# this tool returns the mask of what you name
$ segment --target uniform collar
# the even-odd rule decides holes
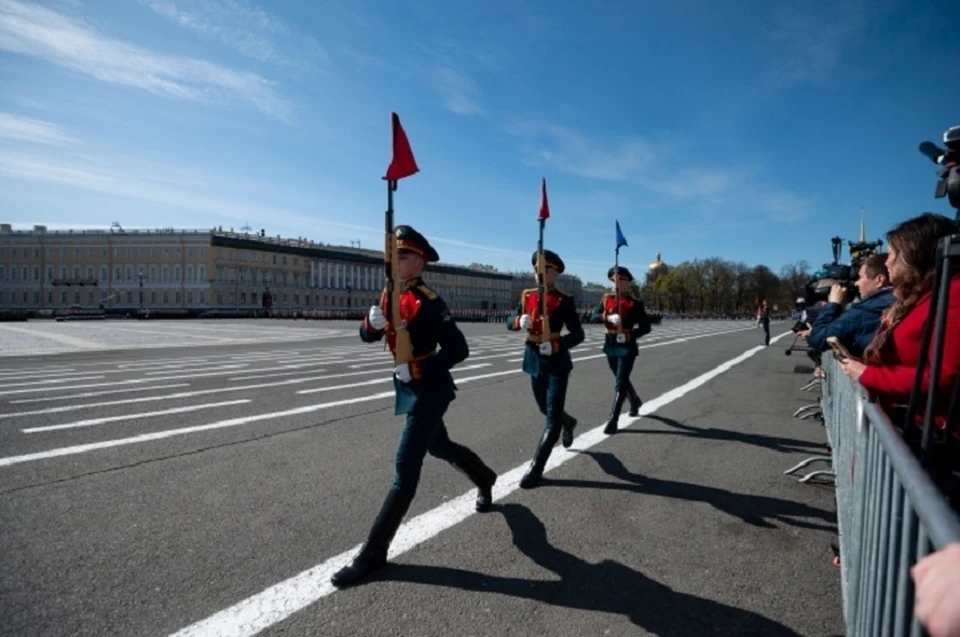
[[[409,280],[404,283],[405,289],[411,289],[418,286],[422,283],[422,277],[416,277]]]

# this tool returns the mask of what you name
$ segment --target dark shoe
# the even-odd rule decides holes
[[[544,468],[552,450],[552,448],[556,443],[558,436],[550,431],[545,429],[539,441],[532,461],[530,467],[521,480],[519,486],[524,489],[529,489],[534,487],[541,481]]]
[[[576,418],[565,413],[563,418],[563,422],[561,436],[561,443],[564,448],[568,448],[572,445],[573,439],[573,433],[578,422]]]
[[[626,399],[626,391],[618,391],[620,392],[615,392],[613,405],[612,405],[609,417],[604,429],[604,433],[611,436],[617,432],[618,420],[624,403]]]
[[[370,549],[365,545],[350,564],[337,571],[331,578],[331,582],[339,588],[349,587],[365,579],[374,572],[386,565],[386,551],[381,551]]]
[[[631,384],[627,387],[628,393],[628,397],[630,405],[628,415],[631,417],[639,417],[639,410],[643,403],[642,401]]]
[[[335,586],[344,587],[356,584],[386,564],[386,557],[390,544],[412,501],[412,497],[391,490],[387,497],[363,547],[351,564],[343,568],[332,576],[331,581]]]
[[[465,475],[477,486],[478,490],[475,506],[476,512],[484,512],[489,511],[492,505],[492,489],[498,477],[495,471],[486,466],[480,458],[473,452],[467,449],[462,459],[456,462],[451,462],[452,466]]]
[[[531,489],[538,485],[542,478],[542,471],[536,470],[535,470],[533,466],[523,476],[519,484],[520,488],[525,489]]]

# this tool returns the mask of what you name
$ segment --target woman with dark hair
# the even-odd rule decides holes
[[[885,313],[875,337],[864,353],[864,362],[846,358],[840,362],[845,374],[862,385],[885,408],[906,404],[911,393],[919,362],[922,332],[928,315],[936,268],[936,248],[940,239],[957,232],[957,224],[946,216],[930,213],[924,213],[895,227],[887,236],[889,250],[886,264],[894,290],[894,303]],[[960,371],[960,273],[951,277],[949,304],[946,317],[945,338],[939,381],[935,390],[934,424],[939,428],[945,427],[951,390]],[[921,388],[924,393],[929,392],[931,346]],[[960,427],[954,433],[960,435]]]

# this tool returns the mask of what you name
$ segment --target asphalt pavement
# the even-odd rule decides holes
[[[523,338],[498,324],[463,324],[472,353],[453,373],[460,390],[445,419],[451,438],[474,449],[499,475],[494,510],[479,515],[471,508],[476,489],[448,464],[428,456],[419,491],[391,550],[390,564],[364,585],[338,592],[327,580],[361,545],[393,479],[393,463],[403,419],[394,415],[389,355],[382,346],[361,343],[353,323],[253,320],[0,323],[0,635],[670,635],[841,635],[840,573],[831,563],[830,543],[837,532],[832,487],[798,482],[782,472],[803,458],[825,452],[822,425],[790,418],[796,407],[814,400],[799,389],[809,376],[794,369],[801,361],[783,356],[786,335],[766,349],[754,324],[734,321],[666,321],[645,338],[632,378],[645,404],[638,419],[621,416],[621,431],[610,437],[601,432],[613,393],[599,326],[586,325],[587,341],[576,349],[566,409],[581,421],[572,448],[555,448],[542,486],[529,491],[516,488],[544,425],[520,365]],[[774,323],[774,336],[789,327]]]

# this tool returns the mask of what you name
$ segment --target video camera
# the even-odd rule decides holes
[[[932,142],[926,141],[919,145],[920,152],[941,167],[938,171],[939,180],[935,190],[935,198],[947,197],[951,206],[960,211],[960,126],[955,126],[948,129],[943,135],[943,142],[947,149],[942,149]]]
[[[859,277],[860,264],[867,257],[877,253],[882,244],[880,240],[873,242],[860,241],[855,243],[848,241],[848,247],[851,259],[850,264],[839,264],[843,241],[841,237],[836,236],[831,239],[833,255],[834,259],[832,263],[824,264],[821,270],[814,274],[813,278],[804,287],[804,298],[807,305],[811,306],[818,302],[827,300],[832,286],[836,284],[842,285],[852,295],[856,297],[858,290],[855,284]]]

